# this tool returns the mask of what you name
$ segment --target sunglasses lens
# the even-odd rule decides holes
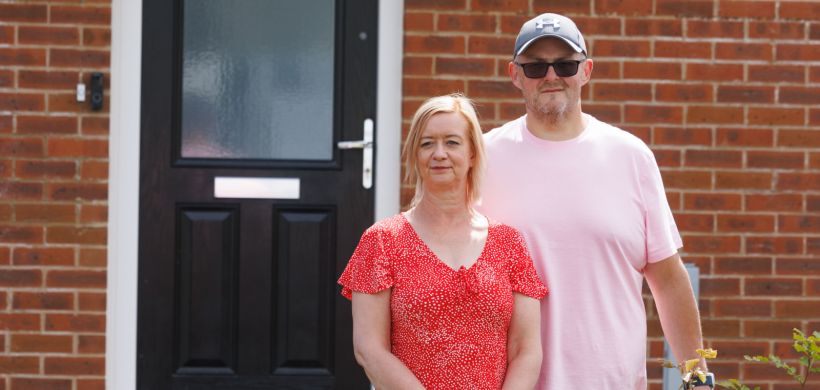
[[[539,62],[535,63],[527,64],[524,68],[525,77],[526,76],[529,78],[541,78],[545,76],[547,72],[549,66],[547,63]]]
[[[554,64],[555,71],[557,76],[562,77],[568,77],[572,76],[576,74],[578,70],[579,63],[572,61],[561,61]]]

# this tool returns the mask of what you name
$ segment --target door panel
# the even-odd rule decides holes
[[[362,186],[362,151],[335,149],[338,140],[362,140],[364,119],[375,119],[376,63],[376,0],[143,0],[143,48],[138,323],[138,390],[200,389],[368,389],[369,382],[353,356],[351,303],[341,296],[337,281],[364,230],[373,223],[373,191]],[[310,62],[274,64],[275,60],[252,56],[254,45],[261,45],[258,35],[234,44],[249,45],[243,53],[224,52],[217,64],[222,74],[215,75],[202,63],[185,72],[185,49],[197,45],[195,38],[226,37],[183,28],[186,8],[215,6],[229,13],[248,3],[259,7],[240,29],[252,29],[252,20],[275,20],[290,12],[316,13],[319,6],[332,17],[332,70],[311,79]],[[299,199],[246,199],[214,197],[215,177],[299,178]],[[213,91],[229,92],[244,83],[250,86],[240,98],[217,98],[217,108],[190,110],[190,99],[213,98]],[[184,139],[194,133],[194,141],[239,152],[232,154],[185,154]],[[317,85],[329,92],[332,102],[310,111],[316,103],[297,97]],[[268,106],[268,119],[259,121],[259,109],[248,115],[250,105]],[[296,112],[295,106],[307,113],[294,116],[301,121],[283,120],[281,110]],[[290,46],[282,55],[299,59],[307,55]],[[278,33],[265,30],[268,40],[293,39],[280,36],[293,28]],[[292,76],[278,81],[261,73],[273,71]],[[202,92],[203,85],[212,89],[200,96],[187,94],[185,87]],[[274,8],[285,14],[265,18]],[[301,146],[288,142],[301,137]],[[265,87],[261,80],[276,81]]]

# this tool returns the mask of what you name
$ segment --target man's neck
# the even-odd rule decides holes
[[[589,116],[582,113],[580,105],[577,108],[564,117],[554,120],[531,113],[529,109],[526,118],[526,123],[527,127],[532,134],[538,138],[549,141],[566,141],[580,136],[586,128],[589,123]]]

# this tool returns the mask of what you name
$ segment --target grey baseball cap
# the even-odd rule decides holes
[[[577,52],[587,55],[587,51],[584,39],[574,22],[569,18],[562,15],[551,13],[545,13],[530,20],[523,25],[515,43],[514,57],[523,53],[530,44],[541,38],[548,37],[554,37],[559,38],[566,42],[569,46]]]

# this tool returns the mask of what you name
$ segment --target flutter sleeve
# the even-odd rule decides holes
[[[523,238],[515,229],[509,228],[510,244],[510,282],[512,290],[516,291],[536,299],[540,299],[548,293],[548,289],[541,281],[538,276],[534,267],[532,259]]]
[[[343,286],[342,295],[352,300],[352,291],[372,294],[391,287],[394,283],[390,270],[390,263],[385,246],[385,235],[378,226],[373,226],[366,231],[338,282]]]

